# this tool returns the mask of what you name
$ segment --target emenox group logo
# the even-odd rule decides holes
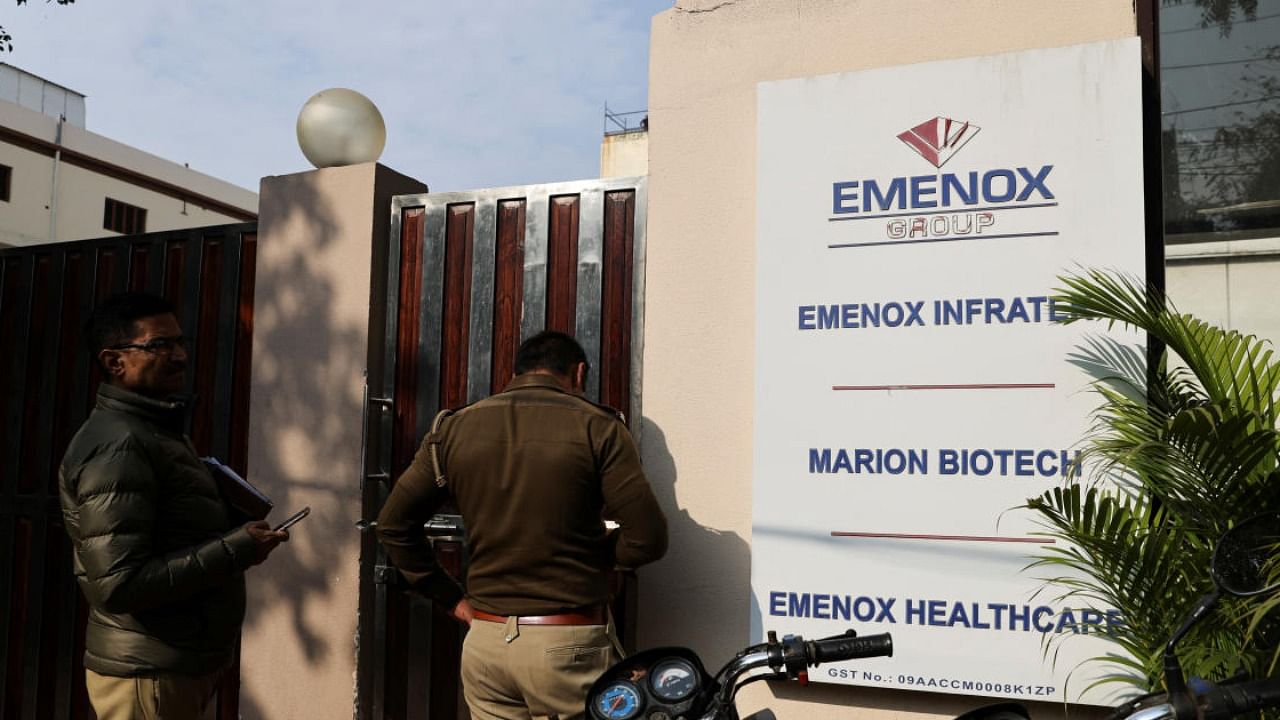
[[[884,236],[871,241],[830,244],[831,248],[923,242],[1058,235],[1056,231],[1000,232],[996,230],[998,214],[1002,210],[1056,206],[1057,202],[1048,182],[1054,166],[1046,164],[1035,170],[1023,166],[994,168],[985,170],[951,171],[927,175],[906,175],[884,179],[869,179],[833,182],[831,221],[883,219]],[[939,171],[978,135],[982,128],[973,122],[939,115],[915,125],[897,135],[900,141]]]
[[[939,169],[982,129],[968,121],[961,122],[953,119],[939,116],[924,122],[896,136]]]

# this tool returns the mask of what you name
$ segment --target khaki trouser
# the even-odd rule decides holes
[[[463,646],[461,674],[465,698],[474,720],[570,720],[584,717],[586,696],[593,682],[611,665],[623,658],[612,625],[564,626],[519,625],[510,617],[505,624],[480,620],[472,622]]]
[[[86,669],[86,682],[89,698],[99,720],[212,720],[214,708],[213,698],[224,672],[220,671],[200,676],[166,675],[153,677],[127,677],[105,676]]]

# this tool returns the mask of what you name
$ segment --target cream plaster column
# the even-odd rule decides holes
[[[241,712],[243,718],[351,718],[354,699],[360,538],[355,526],[360,514],[363,377],[370,358],[381,357],[381,313],[377,310],[384,288],[391,195],[426,192],[426,185],[373,163],[266,178],[261,183],[249,429],[248,478],[275,501],[272,521],[279,521],[301,507],[311,506],[312,514],[292,529],[292,540],[249,574],[249,608],[242,639]]]

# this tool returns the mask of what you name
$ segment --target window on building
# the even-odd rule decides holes
[[[0,164],[0,201],[10,202],[11,179],[12,175],[12,168],[6,165]]]
[[[127,235],[139,234],[146,232],[146,209],[130,205],[107,197],[105,201],[103,227],[108,230]]]
[[[1280,237],[1280,0],[1163,0],[1160,5],[1161,106],[1166,243]]]

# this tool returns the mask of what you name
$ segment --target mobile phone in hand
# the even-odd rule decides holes
[[[272,529],[275,531],[282,531],[287,529],[309,515],[311,508],[306,506],[285,520],[277,526]]]

